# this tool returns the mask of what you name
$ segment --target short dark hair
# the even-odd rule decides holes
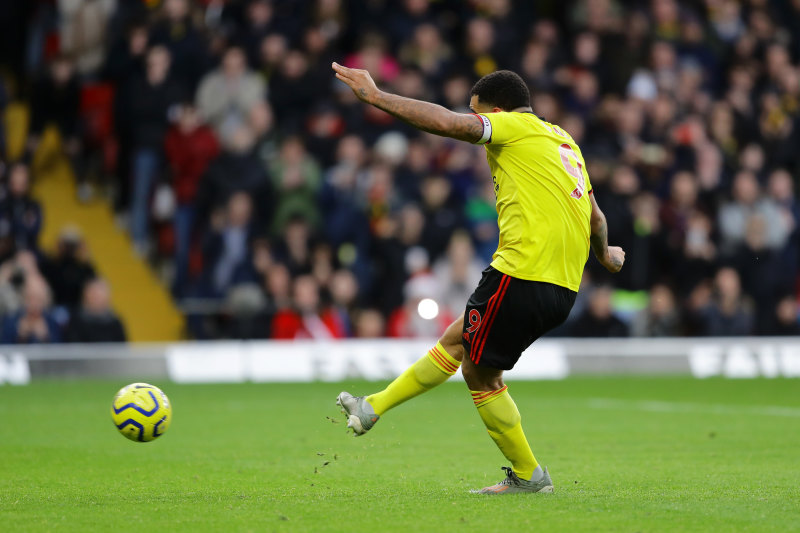
[[[507,70],[498,70],[483,77],[472,87],[470,95],[478,95],[479,102],[508,111],[521,107],[529,107],[531,99],[530,92],[526,83],[517,73]]]

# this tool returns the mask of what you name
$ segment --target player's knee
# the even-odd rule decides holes
[[[473,391],[489,391],[499,389],[503,387],[502,372],[489,372],[478,367],[467,358],[462,366],[462,374],[469,389]]]
[[[443,337],[440,342],[450,356],[454,359],[458,361],[463,361],[465,351],[460,341],[454,342],[456,343],[448,342]]]
[[[472,365],[463,364],[461,368],[463,377],[469,389],[473,391],[483,390],[480,386],[481,384],[474,369]]]
[[[465,353],[461,339],[462,339],[461,329],[462,329],[461,321],[458,320],[449,326],[439,341],[449,355],[458,361],[462,361]]]

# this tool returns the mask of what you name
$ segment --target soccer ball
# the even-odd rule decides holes
[[[158,387],[145,383],[133,383],[122,388],[114,397],[111,408],[112,421],[122,435],[131,440],[139,442],[149,442],[164,434],[170,425],[172,417],[172,408],[168,398]]]

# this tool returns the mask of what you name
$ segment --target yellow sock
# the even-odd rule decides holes
[[[456,372],[460,363],[447,353],[441,343],[437,343],[429,352],[410,367],[390,384],[387,388],[380,392],[367,397],[368,402],[379,416],[390,409],[444,382]]]
[[[474,402],[490,436],[507,459],[511,462],[513,471],[521,478],[525,480],[530,480],[538,465],[522,429],[520,413],[515,403],[507,391],[507,385],[500,389],[492,391],[471,391]]]

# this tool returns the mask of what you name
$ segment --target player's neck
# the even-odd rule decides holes
[[[522,113],[523,112],[527,112],[532,113],[532,108],[529,106],[522,106],[524,107],[519,107],[511,110],[510,112],[518,112]]]

